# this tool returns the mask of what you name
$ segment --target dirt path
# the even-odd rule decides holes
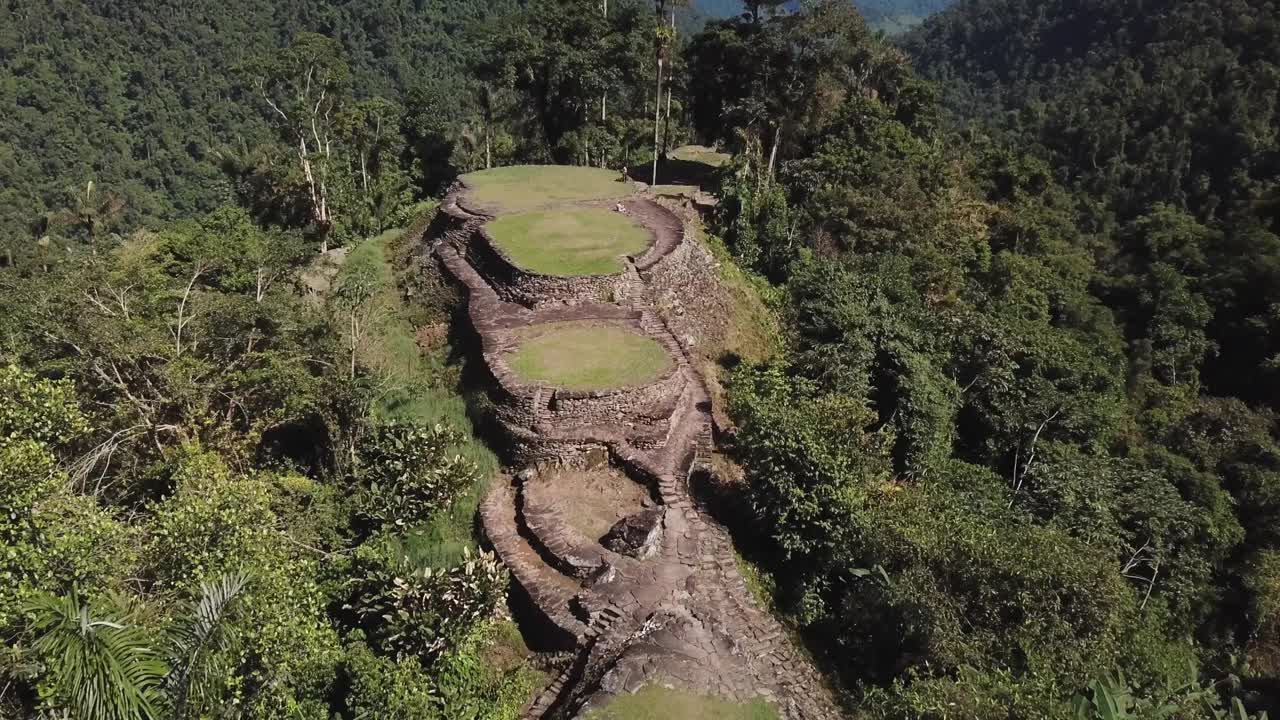
[[[608,461],[648,487],[656,504],[632,517],[650,520],[645,548],[610,549],[576,529],[552,495],[536,491],[537,470],[530,466],[506,480],[483,502],[481,517],[486,536],[531,602],[531,617],[540,624],[539,638],[547,647],[571,652],[573,661],[526,711],[526,718],[574,718],[606,703],[612,697],[653,683],[741,702],[762,696],[786,719],[840,717],[820,675],[795,647],[779,622],[757,607],[739,572],[729,536],[690,496],[689,477],[705,460],[711,447],[710,401],[706,385],[664,323],[645,304],[646,295],[628,298],[629,304],[585,303],[533,310],[504,300],[468,261],[468,245],[487,218],[462,210],[451,195],[435,228],[435,252],[450,273],[468,290],[470,319],[481,340],[485,359],[501,384],[504,380],[500,360],[510,329],[557,320],[605,319],[629,323],[662,344],[676,361],[676,375],[659,388],[667,396],[626,404],[627,397],[609,399],[608,411],[576,416],[554,388],[509,388],[494,401],[512,406],[499,413],[519,456],[577,466]],[[627,210],[653,232],[656,242],[641,256],[630,261],[628,271],[636,276],[668,258],[685,239],[679,219],[653,203],[639,198],[626,201]],[[654,389],[635,388],[637,398]]]

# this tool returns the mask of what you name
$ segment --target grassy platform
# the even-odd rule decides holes
[[[693,145],[685,145],[668,152],[668,158],[681,161],[701,163],[717,169],[731,160],[731,154],[720,152],[708,147]]]
[[[647,230],[628,216],[604,208],[569,208],[528,212],[501,216],[486,226],[489,234],[517,265],[532,272],[555,275],[600,275],[621,272],[624,268],[620,256],[641,253],[648,247],[651,237]]]
[[[463,204],[470,208],[494,214],[520,212],[555,204],[587,200],[618,199],[632,194],[635,189],[632,183],[619,181],[619,172],[614,170],[573,166],[545,166],[527,165],[504,167],[470,173],[461,178],[466,187]]]
[[[505,359],[520,381],[529,384],[542,384],[573,390],[602,390],[642,384],[655,380],[671,367],[672,360],[663,347],[653,340],[619,326],[589,321],[571,321],[529,327],[519,331],[520,343]]]
[[[587,715],[587,720],[777,720],[778,716],[767,704],[759,700],[746,704],[736,704],[653,686],[647,686],[634,695],[619,696],[605,707]]]

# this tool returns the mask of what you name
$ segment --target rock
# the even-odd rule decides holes
[[[600,447],[591,447],[584,454],[584,463],[587,469],[597,469],[607,467],[609,461],[609,457],[607,449]]]
[[[588,578],[588,585],[593,586],[611,582],[616,578],[617,574],[616,568],[606,561]]]
[[[538,474],[537,470],[532,467],[527,467],[518,472],[516,477],[520,482],[525,483],[537,478]]]
[[[626,517],[614,524],[602,539],[602,544],[612,551],[640,559],[646,559],[656,554],[662,542],[665,508],[657,506]]]

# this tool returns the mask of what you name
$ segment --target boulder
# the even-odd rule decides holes
[[[654,507],[626,517],[614,524],[601,540],[605,547],[615,552],[640,559],[646,559],[656,554],[661,546],[663,530],[664,507]]]

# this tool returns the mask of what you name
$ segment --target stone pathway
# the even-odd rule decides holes
[[[651,292],[629,295],[617,303],[581,302],[572,296],[562,304],[534,302],[526,306],[501,299],[523,295],[493,286],[474,266],[470,253],[487,218],[461,209],[456,192],[447,199],[432,230],[436,255],[468,292],[470,318],[495,381],[491,398],[512,445],[512,455],[528,465],[496,488],[480,507],[485,535],[531,603],[539,640],[548,648],[572,652],[574,660],[525,711],[525,718],[576,718],[606,704],[611,697],[656,684],[741,702],[764,697],[787,719],[840,717],[819,673],[792,644],[782,625],[758,607],[741,577],[728,533],[702,510],[689,493],[689,474],[705,461],[711,448],[710,400],[706,386],[675,337],[648,304]],[[572,396],[552,388],[519,386],[507,371],[501,357],[510,347],[510,329],[563,320],[596,320],[626,324],[660,342],[676,361],[672,376],[641,388]],[[555,463],[580,466],[610,462],[649,487],[658,505],[628,518],[629,527],[615,529],[608,548],[571,527],[554,503],[531,486],[540,468]],[[629,260],[625,275],[633,282],[648,283],[654,268],[687,256],[677,251],[686,240],[680,219],[654,202],[637,198],[624,202],[629,212],[651,231],[655,241],[643,255]]]

